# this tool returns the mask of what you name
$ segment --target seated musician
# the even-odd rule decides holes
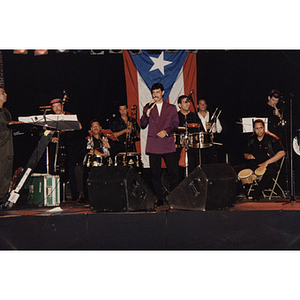
[[[185,161],[185,149],[183,149],[184,145],[184,138],[186,131],[184,128],[186,124],[189,124],[187,128],[189,136],[190,135],[199,131],[197,130],[204,131],[199,120],[194,112],[190,111],[190,106],[191,104],[187,96],[181,95],[178,99],[178,105],[180,109],[178,112],[179,124],[178,129],[176,132],[176,149],[179,167],[179,183],[186,177],[186,168],[181,163]],[[193,148],[189,145],[187,150],[188,158],[188,175],[197,167],[198,163],[198,148]]]
[[[90,129],[90,133],[91,135],[86,138],[87,141],[86,146],[86,150],[88,154],[101,156],[101,155],[105,155],[109,156],[110,155],[110,151],[109,150],[111,147],[107,138],[102,135],[101,132],[102,128],[98,120],[94,119],[90,122],[91,127]]]
[[[100,164],[106,165],[110,165],[109,161],[110,157],[110,150],[111,146],[107,138],[101,133],[102,127],[97,119],[93,119],[90,123],[90,132],[89,130],[90,135],[85,138],[85,156],[83,162],[82,180],[83,182],[83,197],[77,202],[82,203],[87,203],[89,200],[87,185],[87,180],[91,170],[93,166],[100,166]],[[97,161],[98,158],[102,160]]]
[[[205,100],[204,99],[200,99],[199,101],[198,99],[198,116],[200,119],[203,126],[205,132],[217,133],[221,133],[223,128],[222,127],[219,119],[214,117],[213,114],[211,117],[209,112],[207,109],[207,104]],[[216,147],[213,145],[212,147],[201,149],[201,163],[205,164],[216,163],[218,162],[217,151]]]
[[[139,139],[138,137],[140,130],[140,128],[135,118],[128,116],[128,108],[126,104],[120,104],[119,107],[119,114],[115,118],[111,119],[109,123],[109,127],[112,131],[118,140],[113,142],[111,152],[113,158],[116,155],[121,152],[136,152],[136,143]]]
[[[285,150],[279,138],[275,135],[269,132],[265,132],[265,125],[264,120],[258,119],[253,122],[253,127],[254,133],[248,139],[246,149],[244,153],[244,157],[247,162],[246,164],[234,167],[237,174],[242,170],[248,168],[252,170],[256,173],[263,174],[262,179],[259,181],[257,186],[254,186],[254,194],[253,199],[257,201],[262,197],[262,191],[270,187],[272,182],[272,178],[275,177],[279,167],[279,160],[285,156]]]

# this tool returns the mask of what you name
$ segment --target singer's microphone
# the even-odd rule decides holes
[[[192,90],[188,96],[187,99],[188,101],[190,99],[194,91]]]
[[[155,102],[154,102],[150,104],[148,109],[150,109],[155,103],[156,102],[157,102],[157,97],[154,98]]]

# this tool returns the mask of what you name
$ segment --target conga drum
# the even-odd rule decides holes
[[[253,182],[256,178],[256,177],[252,170],[250,169],[243,169],[245,170],[241,170],[238,174],[239,181],[240,179],[243,185],[249,184],[252,184]]]
[[[262,178],[266,170],[266,168],[265,168],[261,170],[258,169],[260,168],[257,168],[254,173],[255,173],[255,174],[257,178],[258,183],[260,181],[261,181]]]

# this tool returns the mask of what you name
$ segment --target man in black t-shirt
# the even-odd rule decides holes
[[[184,155],[184,162],[185,160],[185,148],[182,153],[182,151],[184,144],[184,139],[186,131],[184,128],[187,124],[188,133],[190,139],[194,135],[199,131],[203,131],[205,130],[201,127],[201,123],[198,117],[195,113],[190,111],[190,103],[188,97],[182,94],[178,99],[178,105],[180,109],[178,113],[179,122],[178,129],[176,132],[175,138],[177,157],[178,162],[182,160],[182,155]],[[198,156],[199,149],[190,147],[192,145],[189,145],[188,150],[188,175],[197,167],[199,159],[199,154]],[[179,183],[186,177],[186,168],[179,165]]]
[[[272,180],[276,175],[279,165],[278,161],[285,156],[285,150],[279,138],[275,135],[271,133],[265,131],[265,124],[263,120],[258,119],[253,122],[253,126],[254,134],[249,137],[248,140],[247,146],[244,152],[244,157],[248,162],[244,165],[234,168],[236,171],[248,168],[261,173],[265,170],[264,174],[262,178],[258,183],[258,186],[255,186],[255,191],[254,196],[256,201],[262,196],[262,190],[270,187]]]
[[[281,93],[277,90],[273,89],[270,93],[268,97],[268,101],[261,108],[261,112],[260,110],[259,116],[268,118],[268,131],[274,134],[279,137],[283,142],[284,138],[284,129],[283,124],[284,126],[285,122],[283,119],[283,103],[281,100]]]

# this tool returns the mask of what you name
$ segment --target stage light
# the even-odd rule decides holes
[[[48,54],[48,50],[44,49],[42,50],[35,50],[34,54],[37,55],[44,55]]]
[[[129,50],[132,55],[142,54],[141,53],[143,52],[140,50]]]
[[[161,54],[161,50],[147,50],[148,54],[152,55]]]
[[[91,50],[90,54],[93,55],[104,55],[104,50]]]
[[[109,50],[109,53],[118,54],[122,53],[124,51],[122,50]]]
[[[27,50],[15,49],[13,53],[16,54],[26,54],[29,52]]]
[[[62,50],[58,49],[57,51],[56,49],[56,53],[67,53],[70,51],[68,50],[64,50],[66,49]]]
[[[80,54],[78,55],[85,54],[90,54],[90,50],[82,50],[78,49],[80,50],[69,50],[74,54]]]

